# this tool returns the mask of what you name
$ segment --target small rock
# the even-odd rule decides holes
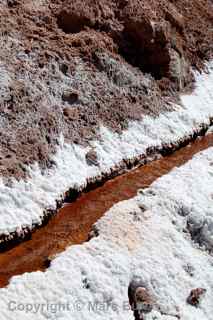
[[[93,166],[91,165],[97,166],[99,165],[98,158],[97,154],[95,150],[91,149],[86,155],[86,161],[89,166]]]
[[[144,313],[148,313],[152,311],[153,307],[153,302],[149,294],[147,289],[144,287],[138,287],[135,292],[135,298],[137,309],[143,312]]]
[[[144,315],[151,312],[152,311],[154,306],[154,302],[151,296],[148,291],[148,290],[141,281],[133,280],[130,284],[128,290],[129,302],[133,311],[134,311],[134,315],[136,320],[140,320],[144,319]]]
[[[53,255],[49,255],[51,256],[47,256],[44,260],[43,263],[45,267],[45,268],[49,268],[51,264],[51,263],[55,258],[55,256]]]
[[[206,289],[202,288],[195,288],[197,289],[193,289],[190,294],[188,298],[187,299],[187,303],[188,303],[193,306],[197,307],[199,304],[202,297],[206,292]]]
[[[72,107],[73,108],[67,107],[63,109],[63,112],[64,116],[70,120],[74,120],[78,119],[79,115],[78,110],[76,110],[76,109]]]
[[[88,241],[94,238],[99,236],[99,231],[95,225],[94,225],[92,229],[89,234],[88,239]]]

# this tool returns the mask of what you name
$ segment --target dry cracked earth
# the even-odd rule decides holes
[[[127,128],[129,120],[140,120],[147,114],[156,117],[159,113],[172,110],[171,102],[177,101],[180,92],[193,89],[192,67],[200,71],[205,68],[205,62],[212,57],[213,23],[212,0],[164,0],[160,1],[154,0],[65,0],[0,0],[0,171],[0,175],[7,179],[14,177],[18,179],[27,177],[27,166],[37,161],[42,169],[53,166],[51,155],[55,152],[61,132],[68,142],[85,145],[98,136],[98,128],[103,125],[119,133]]]

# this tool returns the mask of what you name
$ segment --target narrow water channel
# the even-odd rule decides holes
[[[66,204],[48,223],[47,225],[34,232],[30,240],[26,241],[7,251],[0,254],[0,287],[5,287],[12,276],[39,270],[43,271],[48,267],[47,258],[57,253],[64,251],[67,246],[84,243],[88,238],[88,235],[93,224],[111,207],[116,203],[122,200],[128,199],[136,195],[138,189],[148,187],[151,183],[177,166],[181,166],[189,160],[197,153],[213,145],[213,134],[199,138],[194,142],[170,155],[138,168],[107,182],[102,186],[87,193],[83,193],[77,200],[70,204]]]

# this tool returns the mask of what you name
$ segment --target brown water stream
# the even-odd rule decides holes
[[[118,202],[135,196],[138,189],[147,187],[159,177],[167,173],[176,166],[182,165],[189,160],[197,153],[213,145],[213,133],[198,139],[191,144],[177,151],[170,155],[138,168],[107,182],[102,186],[83,194],[74,202],[66,205],[49,221],[47,225],[34,232],[30,240],[26,241],[7,251],[0,254],[0,287],[5,287],[12,276],[39,270],[45,270],[48,266],[48,257],[61,252],[68,246],[75,244],[80,244],[88,240],[88,235],[93,224],[113,205]]]

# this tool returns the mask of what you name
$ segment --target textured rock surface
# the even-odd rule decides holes
[[[135,320],[143,320],[145,314],[149,313],[153,310],[154,302],[154,301],[144,283],[140,280],[135,280],[135,279],[131,281],[128,289],[128,293],[129,301],[131,308],[134,313]]]
[[[192,305],[196,307],[198,306],[202,297],[206,292],[207,291],[203,288],[196,288],[198,289],[193,289],[190,294],[188,298],[187,297],[187,302]]]
[[[43,169],[53,165],[49,156],[55,151],[59,135],[62,133],[68,141],[84,145],[96,137],[99,126],[103,124],[115,131],[120,132],[128,126],[128,120],[139,120],[146,114],[157,116],[162,112],[170,109],[168,102],[177,98],[177,90],[183,90],[191,83],[192,77],[189,71],[189,66],[202,68],[204,60],[209,58],[212,52],[212,2],[208,0],[195,0],[188,2],[181,0],[173,2],[152,0],[148,1],[109,0],[95,1],[86,0],[82,1],[42,0],[37,1],[27,0],[5,0],[0,2],[0,128],[0,174],[18,178],[26,176],[26,166],[37,161]]]

